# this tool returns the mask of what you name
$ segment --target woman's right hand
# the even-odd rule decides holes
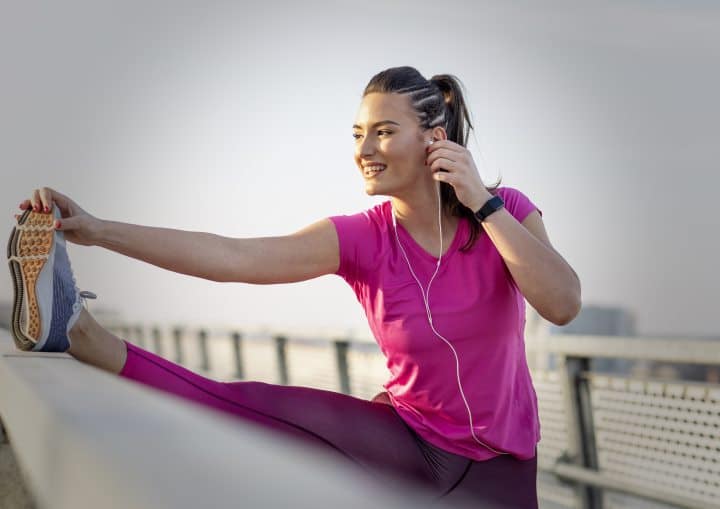
[[[62,220],[56,220],[54,225],[57,230],[63,231],[66,239],[70,242],[86,246],[95,245],[99,239],[99,235],[102,221],[88,213],[68,197],[50,188],[42,187],[33,192],[31,198],[22,202],[19,207],[24,210],[31,208],[37,212],[51,213],[53,203],[57,205],[61,213]]]

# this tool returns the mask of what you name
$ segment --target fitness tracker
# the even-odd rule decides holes
[[[495,195],[490,199],[476,212],[474,214],[478,221],[483,222],[489,215],[503,207],[504,207],[504,203],[502,199],[499,195]]]

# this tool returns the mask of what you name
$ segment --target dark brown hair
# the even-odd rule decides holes
[[[387,69],[373,76],[363,92],[363,97],[371,93],[396,93],[409,95],[411,104],[418,116],[421,127],[425,129],[441,126],[446,130],[448,139],[466,148],[469,134],[473,127],[463,93],[463,86],[458,78],[450,74],[433,75],[428,81],[415,67],[403,66]],[[452,185],[441,181],[441,203],[453,216],[466,217],[471,225],[471,234],[467,243],[462,247],[461,251],[469,250],[483,231],[472,210],[463,205],[458,199]],[[494,185],[486,188],[493,196],[501,181],[501,177]]]

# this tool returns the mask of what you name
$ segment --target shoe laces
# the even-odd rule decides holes
[[[85,308],[89,311],[88,305],[87,303],[87,299],[93,299],[93,300],[97,299],[97,295],[95,293],[88,291],[83,291],[79,292],[79,294],[82,299],[83,304]]]
[[[95,293],[88,291],[78,291],[77,287],[75,287],[76,294],[77,296],[76,300],[73,304],[72,309],[73,314],[78,313],[81,307],[85,307],[85,309],[89,311],[89,308],[87,303],[87,299],[97,299],[97,295]]]
[[[87,299],[97,299],[97,295],[95,293],[88,291],[80,291],[78,287],[74,272],[70,263],[70,271],[73,287],[76,294],[77,295],[76,300],[72,307],[73,314],[78,312],[81,306],[89,311],[89,308],[87,304]]]

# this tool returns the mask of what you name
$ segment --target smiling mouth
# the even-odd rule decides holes
[[[386,165],[374,165],[372,166],[368,166],[363,169],[364,176],[367,177],[372,177],[380,173],[386,169]]]

